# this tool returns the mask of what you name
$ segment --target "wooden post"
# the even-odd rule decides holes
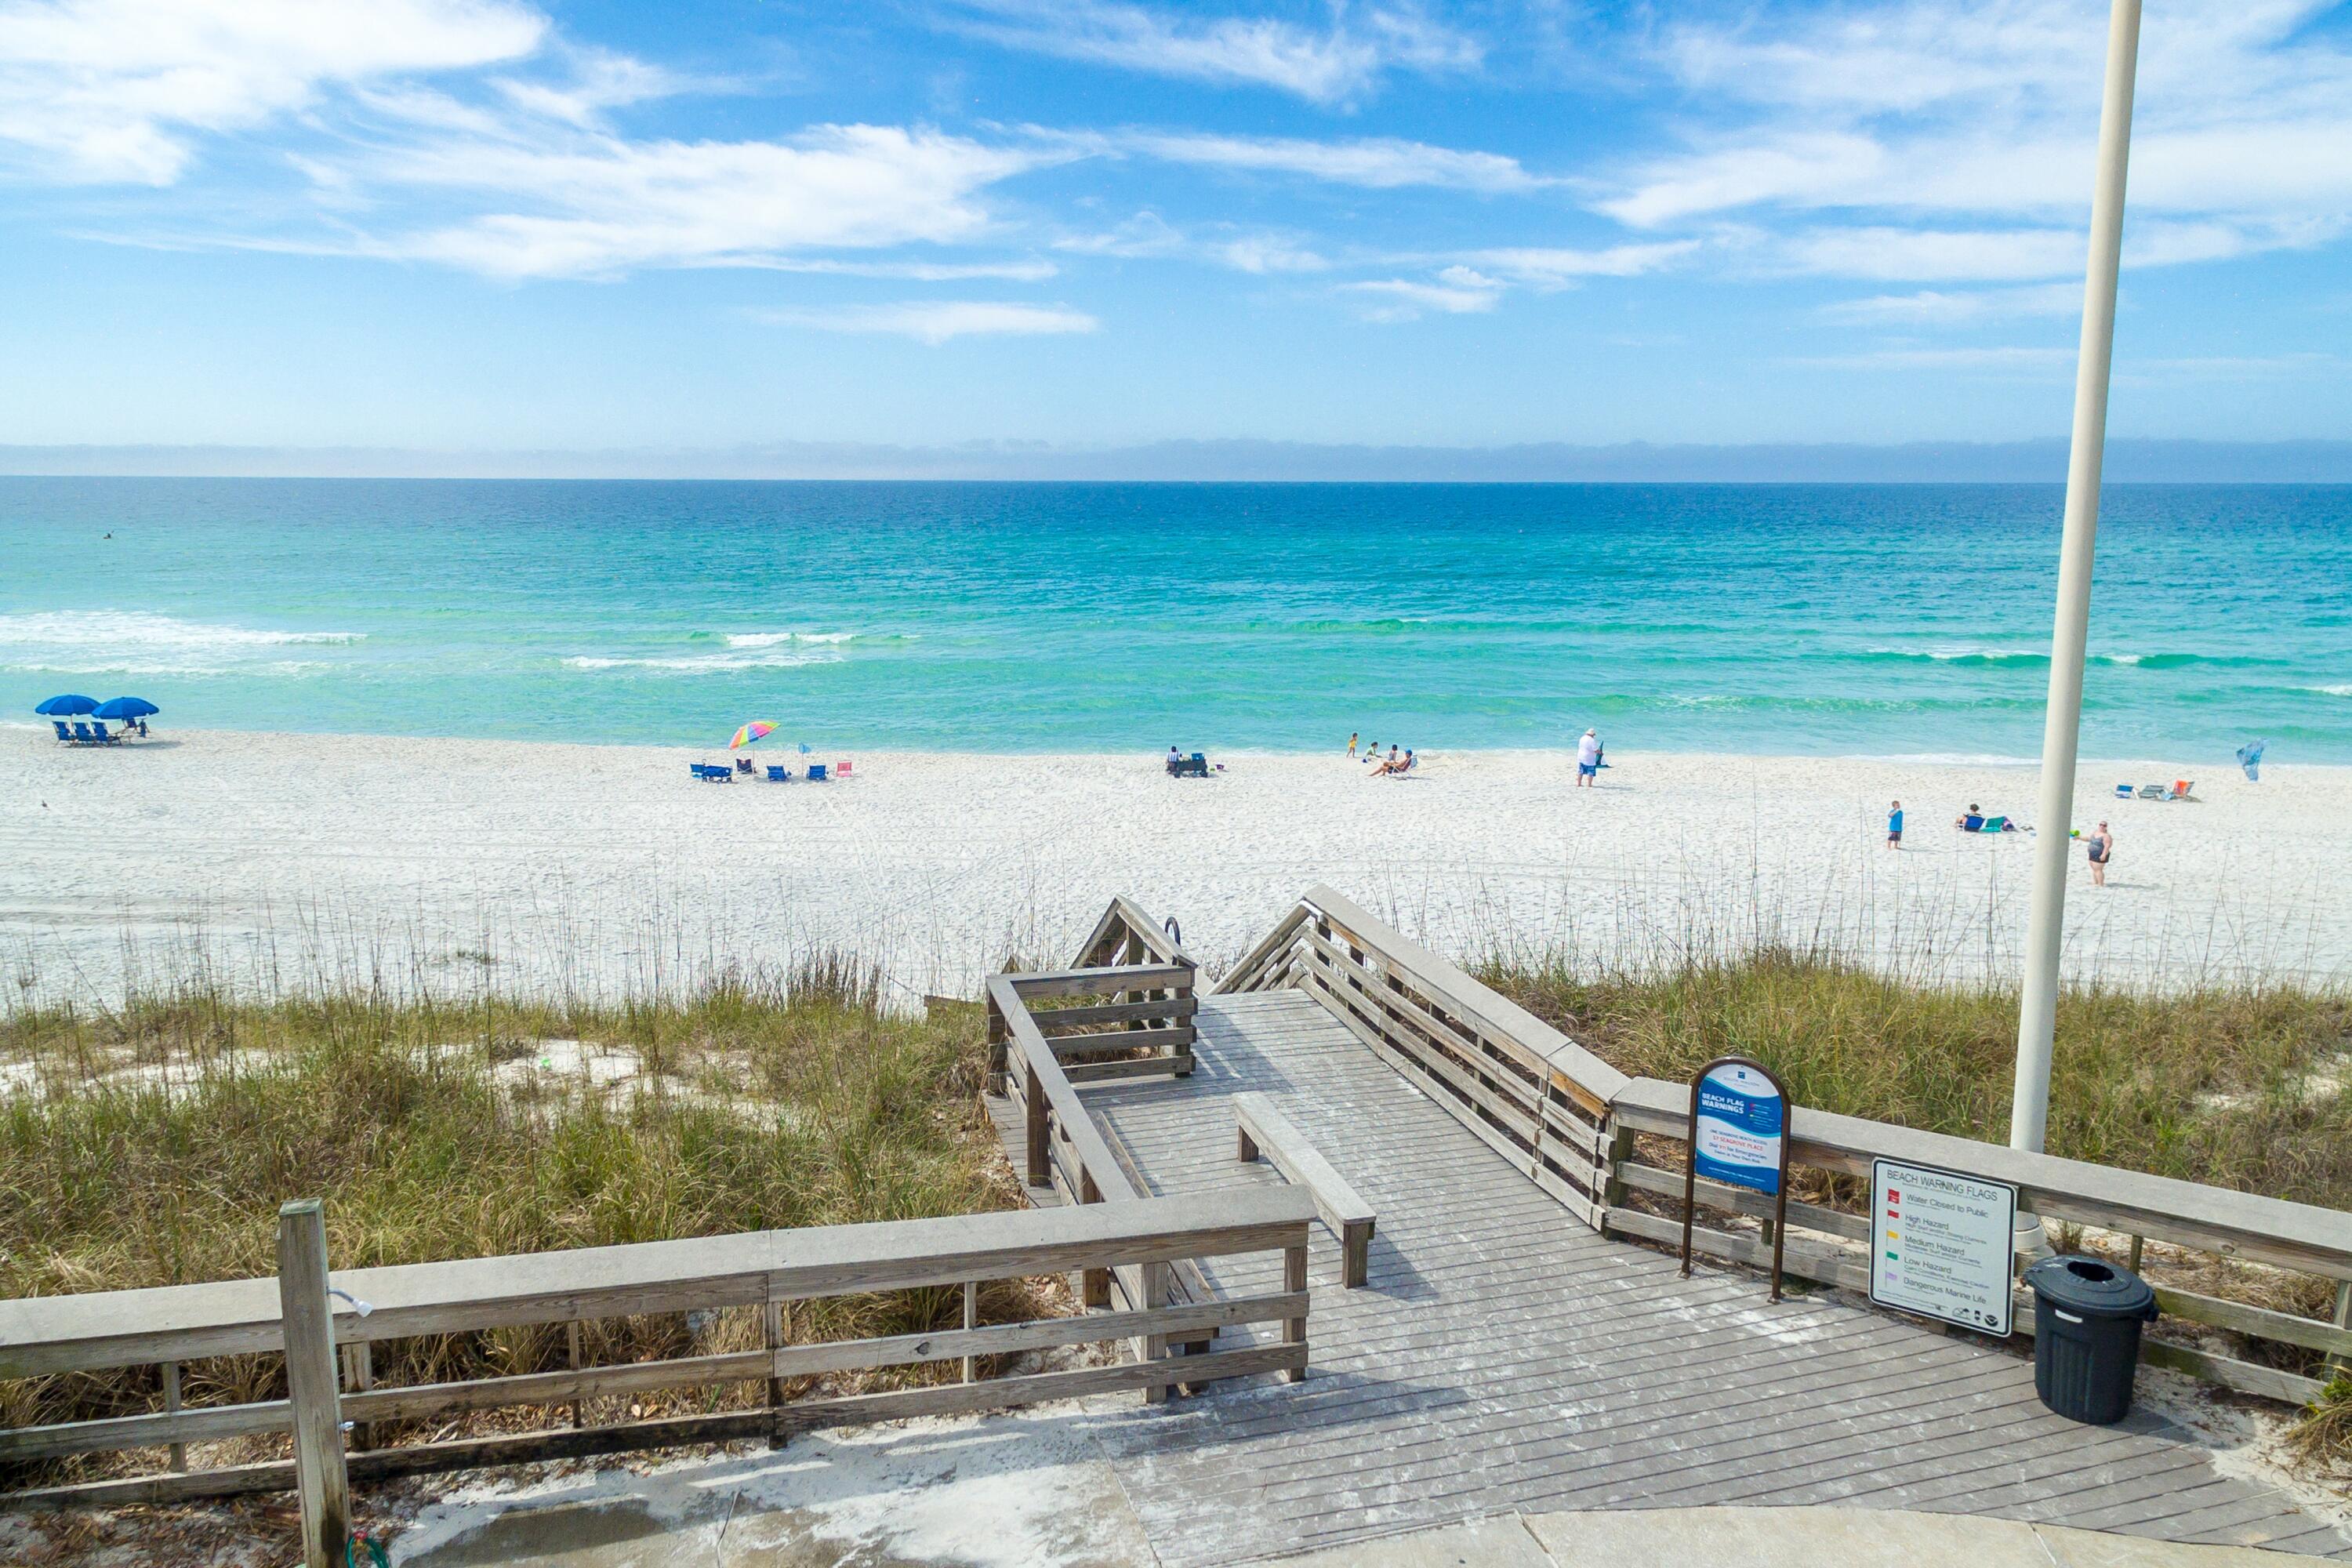
[[[566,1322],[567,1359],[569,1367],[575,1372],[582,1366],[582,1335],[580,1321],[572,1320]],[[570,1402],[571,1423],[574,1429],[584,1427],[583,1401],[576,1397]]]
[[[372,1344],[366,1341],[359,1341],[341,1348],[344,1387],[354,1392],[366,1392],[373,1387]],[[372,1427],[365,1426],[353,1426],[348,1445],[354,1449],[365,1449],[374,1447]]]
[[[1181,1064],[1173,1075],[1179,1078],[1189,1078],[1195,1068],[1193,1041],[1187,1040],[1175,1047],[1175,1054]],[[1169,994],[1172,999],[1191,998],[1195,995],[1196,975],[1189,973],[1185,983]],[[1189,1016],[1172,1020],[1181,1026],[1192,1028],[1197,1034],[1197,1023],[1194,1017]]]
[[[2339,1328],[2352,1328],[2352,1280],[2338,1282],[2332,1321]],[[2325,1369],[2330,1378],[2340,1375],[2352,1375],[2352,1360],[2339,1355],[2331,1357],[2326,1363]]]
[[[343,1568],[349,1532],[349,1494],[341,1418],[322,1204],[318,1199],[285,1203],[280,1211],[278,1252],[282,1320],[305,1568]]]
[[[1110,1270],[1107,1268],[1091,1268],[1081,1270],[1081,1304],[1087,1308],[1110,1306]],[[1082,1204],[1097,1204],[1103,1201],[1092,1172],[1082,1171],[1080,1200]]]
[[[1034,1064],[1027,1063],[1024,1053],[1024,1090],[1026,1119],[1026,1145],[1027,1184],[1034,1188],[1050,1184],[1048,1134],[1048,1108],[1039,1077]]]
[[[1302,1245],[1285,1248],[1285,1290],[1290,1294],[1307,1290],[1307,1248]],[[1307,1320],[1303,1317],[1284,1320],[1284,1342],[1303,1345],[1307,1342]],[[1285,1375],[1290,1382],[1305,1381],[1305,1368],[1289,1370]]]
[[[962,1288],[962,1323],[966,1331],[976,1330],[978,1326],[978,1304],[980,1282],[976,1280],[966,1280]],[[966,1384],[973,1383],[976,1377],[974,1355],[967,1354],[961,1358],[961,1381]]]
[[[1139,1272],[1143,1301],[1131,1304],[1138,1310],[1155,1310],[1168,1303],[1171,1273],[1171,1265],[1164,1260],[1142,1264]],[[1138,1360],[1147,1363],[1160,1363],[1169,1360],[1169,1339],[1164,1333],[1139,1336],[1134,1342]],[[1145,1387],[1144,1397],[1146,1404],[1165,1403],[1170,1395],[1170,1387],[1162,1383]]]
[[[993,994],[983,988],[987,1013],[987,1068],[985,1079],[988,1092],[1001,1096],[1007,1090],[1007,1026]]]
[[[1632,1129],[1618,1122],[1612,1115],[1604,1126],[1606,1141],[1601,1154],[1603,1165],[1599,1191],[1601,1198],[1601,1213],[1595,1216],[1595,1229],[1604,1236],[1608,1236],[1607,1211],[1612,1208],[1623,1206],[1629,1192],[1619,1172],[1633,1157],[1633,1134]]]
[[[174,1361],[161,1363],[163,1389],[164,1408],[167,1414],[177,1414],[182,1408],[181,1366]],[[177,1473],[187,1469],[185,1444],[176,1442],[169,1445],[168,1458],[170,1468]]]
[[[2145,1247],[2145,1237],[2135,1233],[2131,1237],[2127,1268],[2136,1272],[2140,1268]]]
[[[770,1376],[767,1383],[768,1409],[772,1418],[779,1415],[783,1405],[782,1381],[774,1375],[774,1356],[785,1344],[783,1305],[781,1301],[770,1300],[763,1309],[763,1341],[770,1356]],[[772,1419],[769,1436],[769,1447],[772,1451],[782,1447],[784,1441],[780,1422]]]

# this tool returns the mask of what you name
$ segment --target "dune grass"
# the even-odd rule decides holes
[[[904,1018],[878,1009],[873,980],[852,961],[826,961],[771,985],[720,984],[680,1003],[595,1009],[310,997],[261,1004],[191,992],[98,1014],[45,1009],[0,1019],[0,1067],[18,1081],[0,1104],[0,1296],[45,1295],[272,1274],[277,1205],[295,1195],[324,1198],[334,1266],[355,1267],[999,1209],[1019,1204],[979,1099],[986,1049],[979,1016]],[[378,1375],[399,1383],[561,1366],[565,1331],[548,1326],[380,1346]],[[602,1363],[756,1346],[756,1313],[614,1320],[588,1326],[588,1358]],[[152,1370],[0,1384],[0,1427],[152,1408]],[[797,1304],[793,1338],[912,1332],[961,1321],[955,1293],[937,1290]],[[273,1397],[279,1374],[269,1358],[247,1356],[190,1366],[190,1402]],[[1015,1283],[983,1298],[990,1319],[1025,1315],[1035,1305]],[[589,1073],[572,1042],[589,1042],[607,1072]]]
[[[1767,949],[1741,957],[1695,961],[1669,972],[1591,978],[1558,965],[1488,966],[1481,977],[1630,1073],[1682,1079],[1712,1056],[1744,1053],[1772,1067],[1801,1105],[1978,1139],[2006,1140],[2015,1055],[2017,995],[1995,986],[1931,986],[1887,977],[1843,959]],[[2158,994],[2116,990],[2069,990],[2058,1008],[2048,1146],[2052,1153],[2337,1207],[2352,1205],[2352,996],[2282,985]]]

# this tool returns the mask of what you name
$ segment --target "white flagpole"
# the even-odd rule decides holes
[[[2092,216],[2043,745],[2032,892],[2026,944],[2011,1131],[2011,1146],[2038,1152],[2044,1145],[2063,922],[2088,616],[2100,493],[2141,0],[2113,0]]]

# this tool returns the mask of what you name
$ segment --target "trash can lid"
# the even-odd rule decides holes
[[[2063,1255],[2042,1260],[2024,1270],[2024,1281],[2039,1295],[2078,1313],[2105,1317],[2152,1319],[2158,1314],[2153,1289],[2130,1269],[2084,1255]]]

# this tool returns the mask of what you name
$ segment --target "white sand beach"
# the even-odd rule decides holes
[[[1636,963],[1769,938],[1831,944],[1916,974],[2014,974],[2030,874],[2030,837],[1962,836],[1948,825],[1971,801],[2032,820],[2034,769],[1947,762],[1617,752],[1596,790],[1572,791],[1567,756],[1532,751],[1434,753],[1410,780],[1373,781],[1341,755],[1232,754],[1211,781],[1170,780],[1156,756],[856,753],[856,777],[835,784],[697,784],[686,764],[719,752],[545,743],[192,731],[104,752],[62,749],[31,730],[0,731],[0,952],[21,995],[111,994],[205,968],[217,979],[547,991],[611,995],[690,984],[717,967],[779,968],[812,947],[852,948],[885,962],[900,995],[967,994],[1010,954],[1062,960],[1114,891],[1181,921],[1186,943],[1213,973],[1236,956],[1308,885],[1326,880],[1450,954],[1570,952],[1581,963]],[[2111,821],[2118,845],[2108,888],[2095,889],[2076,851],[2067,950],[2076,977],[2174,985],[2255,975],[2330,978],[2352,972],[2352,768],[2272,766],[2261,782],[2179,763],[2085,763],[2075,824]],[[2116,782],[2196,777],[2195,803],[2116,802]],[[1898,795],[1910,814],[1903,849],[1883,848],[1885,809]]]

